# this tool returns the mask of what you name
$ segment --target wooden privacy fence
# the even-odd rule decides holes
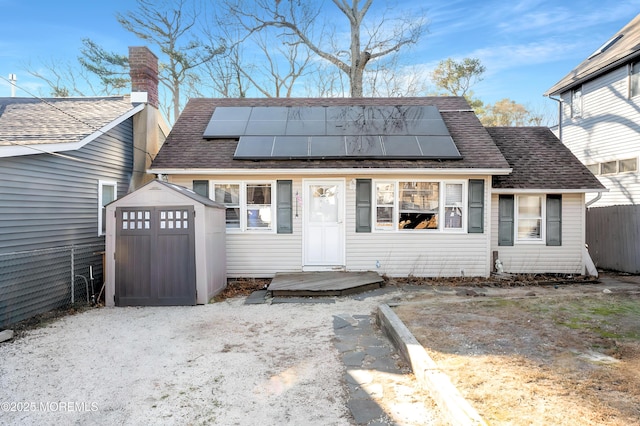
[[[603,207],[589,208],[586,215],[586,242],[591,256],[597,268],[607,269],[631,273],[640,273],[640,205],[619,205]]]

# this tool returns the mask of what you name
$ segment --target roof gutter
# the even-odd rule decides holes
[[[606,73],[612,70],[634,61],[636,58],[640,57],[640,51],[635,51],[627,55],[617,59],[601,68],[594,71],[587,70],[583,71],[582,76],[561,86],[557,87],[555,86],[547,91],[544,95],[549,97],[554,94],[559,94],[572,89],[577,86],[597,78]]]
[[[343,175],[365,174],[372,175],[405,175],[408,173],[415,175],[489,175],[507,175],[512,172],[512,168],[480,168],[476,169],[472,168],[464,169],[466,168],[442,168],[396,169],[350,168],[332,168],[304,169],[296,168],[286,169],[282,168],[266,169],[198,169],[186,168],[184,169],[152,168],[147,170],[147,173],[159,175],[201,175],[234,176],[245,175],[249,176],[258,175],[262,176],[267,175],[326,175],[330,174]]]
[[[590,203],[597,201],[601,195],[602,192],[608,192],[609,190],[605,188],[579,188],[573,189],[553,188],[526,188],[528,189],[520,188],[493,188],[491,193],[500,194],[538,194],[542,193],[551,194],[566,194],[573,193],[571,194],[588,193],[597,192],[599,196]]]

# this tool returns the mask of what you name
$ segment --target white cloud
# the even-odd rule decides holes
[[[574,55],[574,52],[584,50],[584,46],[579,43],[558,43],[552,40],[548,40],[541,42],[534,42],[522,44],[494,46],[478,49],[469,53],[467,56],[480,59],[487,69],[487,74],[492,74],[509,69],[532,65],[537,65],[564,60],[568,56]]]

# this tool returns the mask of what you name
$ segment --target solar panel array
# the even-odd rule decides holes
[[[329,106],[325,107],[217,107],[204,133],[203,138],[240,138],[233,159],[263,160],[268,159],[335,159],[339,158],[436,159],[462,159],[437,108],[432,106]]]

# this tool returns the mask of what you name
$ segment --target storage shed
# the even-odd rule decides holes
[[[184,187],[158,180],[154,180],[141,188],[109,204],[106,209],[106,257],[105,302],[107,306],[149,306],[205,304],[226,287],[225,220],[225,207]]]

